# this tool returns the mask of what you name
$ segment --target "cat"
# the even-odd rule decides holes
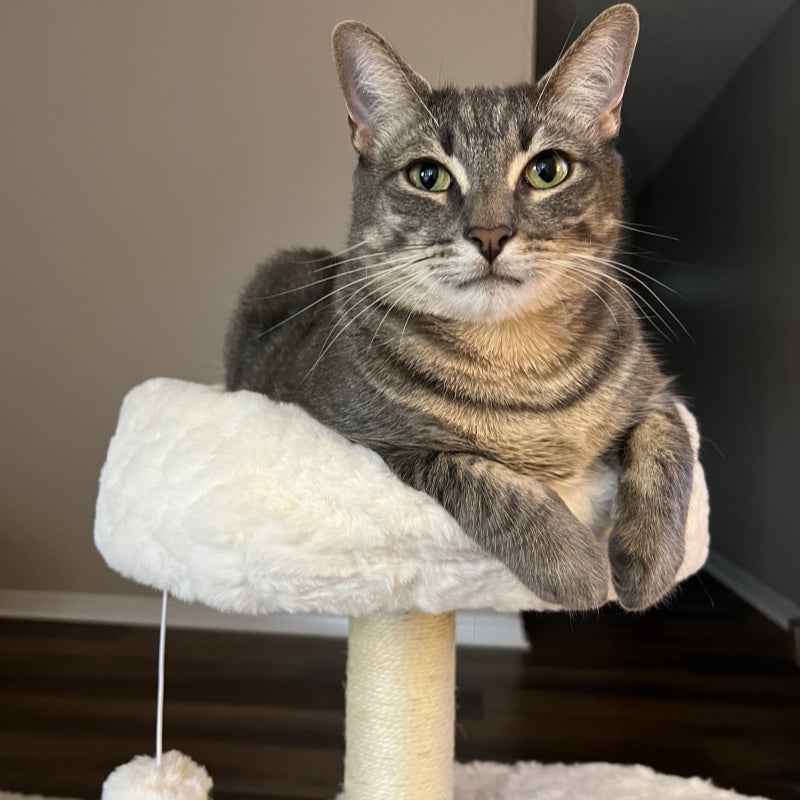
[[[623,200],[621,158],[615,149],[622,99],[638,34],[638,14],[626,3],[603,11],[540,81],[506,88],[432,89],[379,34],[359,22],[341,22],[333,32],[333,56],[345,98],[352,144],[357,154],[348,249],[336,255],[324,250],[281,251],[257,270],[234,312],[226,342],[226,385],[298,404],[319,420],[380,454],[401,480],[435,498],[484,549],[500,559],[539,597],[571,609],[591,609],[606,603],[610,576],[622,606],[637,611],[658,602],[672,587],[684,554],[684,530],[693,475],[693,451],[670,386],[648,345],[634,304],[617,276],[614,259],[620,235]],[[569,511],[559,493],[608,468],[619,471],[607,552],[595,532]]]

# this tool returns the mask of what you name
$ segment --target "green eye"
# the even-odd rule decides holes
[[[439,164],[433,161],[419,161],[408,168],[407,173],[408,178],[413,185],[421,190],[435,192],[441,192],[447,190],[451,183],[451,177],[448,171]]]
[[[569,163],[561,153],[555,150],[548,150],[540,153],[526,166],[524,173],[525,178],[529,185],[536,189],[546,189],[554,187],[566,179],[569,173]]]

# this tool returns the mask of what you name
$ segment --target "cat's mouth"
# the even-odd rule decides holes
[[[498,285],[521,285],[524,281],[515,277],[501,274],[493,270],[487,270],[487,271],[466,280],[458,284],[459,288],[469,288],[478,286],[482,286],[486,287]]]

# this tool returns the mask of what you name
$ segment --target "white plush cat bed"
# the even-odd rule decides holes
[[[228,613],[319,612],[352,616],[412,609],[434,614],[455,609],[490,608],[501,611],[557,609],[531,593],[497,560],[485,554],[434,500],[400,482],[374,452],[349,442],[293,405],[276,403],[253,392],[227,393],[220,388],[169,379],[153,379],[132,390],[125,399],[102,473],[96,512],[95,542],[109,565],[123,575],[189,602],[198,601]],[[704,564],[708,549],[708,499],[701,465],[696,461],[694,489],[689,512],[686,555],[677,579],[685,578]],[[586,485],[581,493],[564,498],[577,517],[589,522],[591,501],[610,503],[607,487]],[[696,452],[699,445],[693,417],[681,406]]]
[[[348,662],[345,783],[348,800],[448,800],[453,797],[454,608],[491,608],[502,611],[554,608],[528,591],[503,565],[480,550],[434,500],[401,484],[377,455],[340,437],[298,409],[250,392],[225,393],[221,388],[156,378],[132,390],[126,398],[101,476],[94,540],[109,565],[123,575],[188,601],[198,601],[221,610],[253,613],[317,611],[351,616]],[[708,501],[702,468],[697,461],[688,522],[686,556],[678,577],[684,578],[702,566],[708,552]],[[611,501],[606,487],[586,486],[580,494],[565,499],[578,517],[588,520],[591,503]],[[117,778],[103,795],[109,800],[144,796],[138,771],[131,780]],[[458,797],[536,798],[552,796],[509,789],[468,794],[462,785]],[[697,452],[698,436],[693,416],[680,406]],[[149,790],[148,798],[175,796],[172,788],[161,794]],[[716,797],[720,795],[664,794],[668,797]]]

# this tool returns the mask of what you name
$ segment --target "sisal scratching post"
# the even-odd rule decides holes
[[[454,764],[454,609],[547,610],[558,608],[527,589],[504,565],[481,550],[433,499],[402,484],[375,453],[348,442],[294,406],[273,402],[261,395],[166,379],[153,379],[132,390],[125,399],[101,476],[95,519],[95,542],[109,566],[125,576],[189,602],[200,602],[222,611],[253,614],[318,612],[351,617],[346,694],[345,800],[473,800],[546,796],[518,789],[530,773],[542,785],[547,778],[529,765]],[[686,552],[676,582],[701,568],[708,551],[708,501],[703,469],[698,460],[686,528]],[[145,788],[148,800],[197,800],[161,781],[152,764],[135,759],[123,782],[126,792],[105,793],[105,800],[141,800]],[[606,476],[587,474],[571,496],[561,495],[576,517],[586,520],[609,513],[614,489]],[[678,403],[697,455],[699,438],[693,416]],[[597,796],[592,780],[576,789],[547,797]],[[178,782],[188,792],[192,783],[182,777]],[[708,793],[684,796],[706,800]],[[648,790],[636,796],[657,796]]]
[[[453,800],[455,629],[455,616],[453,612],[435,615],[408,611],[386,614],[374,614],[351,619],[348,647],[346,696],[346,749],[344,783],[346,800]]]

